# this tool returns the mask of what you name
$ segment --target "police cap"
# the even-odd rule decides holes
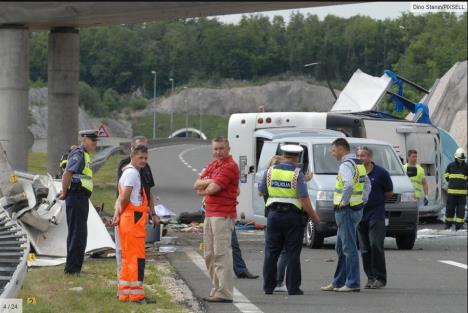
[[[283,155],[290,156],[298,156],[304,150],[301,146],[293,144],[288,144],[280,147],[281,151],[282,151]]]
[[[79,132],[79,135],[82,137],[94,138],[98,138],[98,131],[96,130],[90,129],[92,130],[83,130]]]

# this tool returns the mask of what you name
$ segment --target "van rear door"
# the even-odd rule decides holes
[[[438,134],[434,133],[406,133],[406,150],[415,149],[418,153],[418,162],[424,169],[428,186],[429,196],[428,194],[429,203],[428,207],[420,208],[423,211],[431,211],[441,209],[441,188],[442,182],[440,152],[440,143]]]

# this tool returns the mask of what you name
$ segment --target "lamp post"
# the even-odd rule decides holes
[[[154,76],[154,80],[153,99],[153,134],[152,138],[155,139],[156,137],[156,109],[155,105],[156,97],[156,89],[157,79],[157,75],[156,71],[152,70],[151,72]]]
[[[329,88],[336,102],[337,98],[337,97],[335,92],[331,85],[328,74],[328,68],[329,67],[325,67],[326,71],[325,70],[326,76],[326,80]],[[314,63],[305,64],[304,67],[305,68],[317,65],[321,65],[323,63],[319,62],[312,62]],[[324,65],[326,66],[326,64]]]
[[[183,87],[184,93],[184,104],[186,113],[185,116],[186,114],[185,121],[185,134],[187,138],[188,136],[188,109],[186,99],[186,91],[187,87],[185,87],[187,86]]]
[[[199,130],[201,134],[202,131],[202,113],[201,102],[199,102]],[[200,92],[199,94],[198,92],[199,99],[200,101],[201,96]],[[201,135],[200,136],[201,138]]]
[[[172,136],[173,130],[173,106],[171,107],[170,124],[170,133]],[[171,96],[173,96],[174,86],[174,80],[175,79],[171,78],[169,80],[171,83]]]

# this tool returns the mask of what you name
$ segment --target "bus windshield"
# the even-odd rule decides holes
[[[384,168],[392,175],[405,175],[401,163],[396,154],[391,148],[392,147],[386,145],[368,144],[370,145],[365,145],[373,151],[373,162],[378,165]],[[331,144],[313,144],[313,150],[314,174],[332,175],[330,174],[336,175],[339,167],[339,163],[331,154]],[[356,153],[356,150],[359,145],[354,144],[350,144],[351,148],[351,153]]]

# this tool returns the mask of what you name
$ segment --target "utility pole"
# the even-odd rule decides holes
[[[154,80],[153,99],[153,137],[152,135],[153,141],[156,137],[156,108],[155,104],[156,100],[156,89],[157,79],[157,75],[156,71],[152,70],[151,72],[154,76]]]
[[[172,135],[173,131],[173,113],[174,109],[172,105],[171,109],[170,122],[170,135]],[[175,79],[171,78],[168,80],[171,81],[171,97],[173,96],[174,88],[174,80]]]

